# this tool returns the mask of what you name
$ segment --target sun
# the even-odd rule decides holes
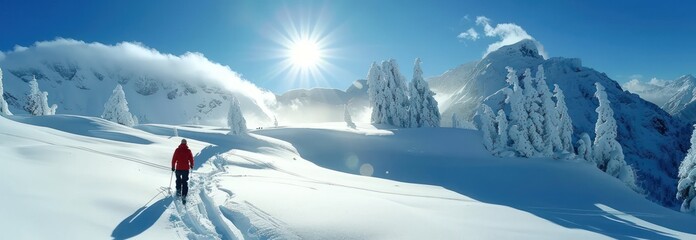
[[[345,60],[346,52],[340,44],[338,35],[341,30],[341,23],[335,23],[328,18],[329,14],[322,12],[315,14],[299,14],[304,11],[297,12],[286,9],[278,15],[276,27],[269,28],[268,37],[274,43],[265,54],[266,58],[274,61],[268,71],[266,79],[274,81],[282,88],[309,88],[321,86],[330,86],[342,76],[346,72],[335,63]]]
[[[288,50],[288,57],[294,67],[305,69],[312,68],[316,67],[318,63],[322,60],[322,50],[317,43],[307,39],[302,39],[304,40],[295,41],[291,44]]]

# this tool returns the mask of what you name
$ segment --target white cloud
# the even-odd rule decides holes
[[[642,98],[646,100],[654,103],[659,106],[663,105],[670,99],[671,95],[670,89],[667,89],[666,86],[670,81],[654,78],[646,82],[640,80],[634,77],[633,79],[625,83],[620,86],[625,90],[637,94]],[[633,77],[638,76],[642,77],[642,75],[634,74]]]
[[[29,48],[25,47],[19,45],[15,45],[14,48],[13,52],[14,51],[15,52],[19,52],[24,51],[28,49]]]
[[[14,50],[4,53],[4,59],[0,58],[2,65],[7,67],[18,66],[41,66],[43,61],[56,62],[69,62],[81,67],[108,73],[117,73],[122,71],[127,74],[143,75],[167,81],[182,81],[210,86],[218,86],[229,91],[237,96],[242,104],[262,111],[255,113],[260,121],[264,117],[273,115],[271,108],[276,104],[275,95],[269,91],[261,89],[252,83],[246,80],[228,66],[213,62],[200,53],[194,52],[188,52],[178,56],[161,52],[137,42],[123,42],[113,45],[109,45],[96,42],[91,43],[70,39],[59,38],[51,41],[36,42],[32,47],[26,47],[16,46]]]
[[[637,79],[633,79],[623,84],[622,87],[626,90],[633,93],[640,94],[648,90],[654,89],[656,87],[655,86],[649,83],[644,83]]]
[[[647,83],[654,85],[664,87],[668,82],[668,80],[653,78]]]
[[[548,58],[548,54],[545,51],[543,46],[530,35],[520,26],[513,23],[504,23],[493,26],[490,19],[484,16],[477,16],[475,21],[477,26],[483,27],[483,33],[488,37],[498,38],[500,40],[491,44],[490,44],[484,56],[484,57],[490,53],[504,46],[513,44],[526,39],[534,40],[539,54],[545,58]],[[478,34],[472,27],[466,32],[460,33],[457,38],[475,40],[479,38]],[[476,33],[475,37],[471,35],[471,32]]]
[[[632,74],[634,75],[630,75],[629,78],[630,79],[642,79],[643,77],[643,75],[639,74]]]
[[[470,28],[465,32],[460,33],[457,37],[461,39],[469,39],[473,41],[477,40],[479,38],[479,34],[472,28]]]
[[[490,24],[491,20],[484,16],[478,16],[476,20],[477,25],[484,27],[484,32],[486,36],[491,37],[497,37],[501,40],[490,45],[489,46],[485,55],[484,56],[504,46],[513,44],[526,39],[535,40],[532,36],[527,33],[522,27],[513,23],[504,23],[495,25],[495,27]],[[542,45],[538,41],[535,41],[539,54],[548,59],[548,55],[545,51]]]

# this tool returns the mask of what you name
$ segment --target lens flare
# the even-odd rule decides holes
[[[285,9],[277,17],[278,28],[271,28],[268,37],[278,45],[269,50],[267,58],[278,60],[268,74],[268,79],[278,79],[280,88],[304,88],[333,86],[330,82],[341,81],[341,76],[346,75],[346,71],[331,62],[339,61],[345,58],[345,51],[337,47],[337,32],[341,29],[340,25],[332,24],[329,14],[323,11]]]
[[[364,164],[362,164],[359,170],[360,174],[364,176],[372,176],[374,173],[374,169],[372,165],[368,163]]]

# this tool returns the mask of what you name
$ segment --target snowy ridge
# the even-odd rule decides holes
[[[528,67],[535,73],[538,65],[544,65],[548,85],[558,84],[565,94],[569,114],[572,119],[574,134],[573,138],[575,143],[583,132],[589,133],[591,138],[594,138],[594,126],[597,116],[595,112],[597,101],[593,96],[595,91],[594,83],[598,82],[605,86],[618,126],[618,140],[622,147],[627,161],[637,172],[639,185],[646,190],[650,199],[670,207],[676,207],[676,179],[677,167],[687,151],[690,126],[670,116],[667,112],[633,94],[623,91],[619,85],[604,74],[583,66],[579,59],[565,58],[552,58],[545,60],[535,52],[533,40],[524,40],[516,44],[500,48],[477,63],[475,68],[460,81],[464,83],[450,98],[440,105],[443,113],[443,125],[448,126],[452,114],[456,113],[461,119],[471,119],[480,102],[485,101],[495,112],[502,107],[505,97],[501,90],[505,85],[506,65],[518,70],[519,76]],[[441,89],[434,82],[433,90]]]
[[[442,114],[442,126],[451,126],[451,116],[454,112],[461,118],[470,122],[477,108],[483,99],[506,86],[505,79],[507,72],[505,69],[508,65],[523,72],[525,68],[535,68],[544,61],[543,57],[539,55],[533,40],[523,40],[516,44],[503,47],[494,52],[492,52],[478,62],[465,64],[453,70],[448,71],[439,77],[430,79],[432,90],[436,93]],[[445,99],[441,99],[438,95],[449,96]]]
[[[255,126],[270,125],[272,118],[270,107],[276,102],[274,95],[253,85],[225,66],[210,61],[199,53],[189,53],[179,56],[161,53],[136,43],[125,42],[114,45],[105,45],[98,43],[88,43],[67,39],[58,39],[53,41],[39,42],[28,48],[22,48],[6,53],[4,58],[0,59],[0,67],[3,71],[4,97],[8,102],[11,111],[16,114],[26,113],[26,96],[29,89],[29,82],[35,76],[41,89],[48,92],[48,104],[58,104],[57,113],[91,116],[100,116],[104,110],[104,105],[118,83],[122,85],[132,114],[142,123],[168,123],[172,124],[201,123],[212,125],[224,126],[230,97],[234,95],[238,98],[248,119]]]
[[[646,100],[654,103],[672,115],[685,121],[690,122],[696,121],[696,112],[693,105],[696,100],[696,78],[691,75],[684,75],[672,81],[661,81],[654,79],[646,83],[635,80],[625,83],[622,87],[631,92],[639,95]]]
[[[360,121],[369,119],[367,88],[367,80],[356,80],[349,88],[345,90],[321,88],[291,90],[276,97],[278,106],[275,109],[277,115],[278,121],[282,124],[313,123],[342,121],[344,117],[344,106],[347,105],[352,116]]]

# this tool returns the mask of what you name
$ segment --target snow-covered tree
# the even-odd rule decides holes
[[[435,95],[430,89],[427,82],[423,79],[422,75],[423,73],[420,65],[421,61],[418,57],[415,61],[414,68],[413,78],[409,89],[410,93],[410,106],[409,110],[410,118],[410,126],[415,128],[422,127],[440,127],[440,115],[437,101],[432,97]]]
[[[12,115],[10,111],[7,103],[3,96],[4,94],[3,84],[2,79],[2,77],[3,73],[1,68],[0,71],[0,114],[8,115]]]
[[[495,125],[495,118],[494,114],[492,110],[489,106],[485,104],[481,104],[481,105],[476,114],[475,118],[478,129],[482,132],[483,136],[483,143],[486,148],[490,151],[494,151],[494,138],[498,134]]]
[[[531,70],[527,68],[523,75],[522,81],[524,89],[523,92],[525,109],[530,119],[524,123],[529,135],[529,139],[536,152],[543,153],[545,146],[542,136],[544,135],[544,128],[543,124],[544,118],[540,113],[540,100],[538,92],[533,84],[533,78],[531,75]]]
[[[559,119],[558,126],[559,135],[561,143],[561,150],[573,153],[572,138],[573,132],[573,128],[570,116],[568,114],[568,109],[566,105],[564,93],[557,84],[554,84],[554,96],[556,99],[556,111]]]
[[[355,123],[352,120],[347,103],[344,108],[344,119],[348,127],[355,129],[356,127]]]
[[[508,136],[508,122],[507,117],[504,110],[500,109],[496,117],[497,130],[497,134],[498,136],[495,141],[495,148],[499,151],[505,150],[507,148],[509,139]]]
[[[622,148],[616,139],[617,135],[617,127],[616,122],[613,116],[613,112],[604,87],[599,83],[595,83],[596,89],[595,97],[598,99],[599,105],[596,110],[598,116],[595,128],[595,138],[593,146],[593,151],[594,159],[598,167],[602,170],[626,183],[630,187],[637,189],[635,182],[635,174],[632,168],[625,162]]]
[[[368,95],[371,108],[372,108],[371,121],[374,124],[387,124],[387,110],[386,87],[386,83],[384,77],[384,73],[379,65],[373,62],[369,70],[367,78],[368,88]]]
[[[553,96],[546,83],[543,65],[539,65],[536,77],[537,85],[537,89],[541,103],[540,113],[543,117],[543,133],[542,138],[544,146],[541,151],[543,155],[548,156],[552,155],[553,152],[559,152],[563,150],[558,126],[560,121],[558,111],[557,113],[556,104],[552,98]]]
[[[457,128],[461,127],[461,125],[457,116],[456,113],[453,113],[452,116],[452,128]]]
[[[173,136],[175,137],[179,137],[178,130],[177,126],[176,128],[175,126],[173,129]]]
[[[53,104],[50,108],[48,105],[47,99],[48,93],[46,92],[41,92],[39,88],[38,82],[34,76],[33,79],[29,82],[30,88],[30,92],[28,96],[27,104],[25,107],[27,111],[31,114],[35,116],[50,115],[54,115],[58,105]]]
[[[395,59],[389,59],[391,60],[382,62],[382,70],[384,74],[386,86],[385,88],[387,123],[397,127],[410,127],[410,117],[408,112],[409,104],[407,93],[407,89],[405,81],[399,70],[399,67]]]
[[[241,134],[247,132],[246,121],[242,113],[239,100],[233,95],[230,101],[230,106],[228,114],[228,125],[231,131],[227,134],[233,135],[231,134]]]
[[[278,127],[278,121],[275,115],[274,117],[274,127]]]
[[[587,161],[592,162],[594,163],[592,149],[592,142],[588,134],[586,133],[582,133],[579,140],[577,142],[578,145],[577,150],[577,155]]]
[[[693,131],[691,139],[691,146],[679,167],[678,178],[679,178],[676,197],[678,200],[682,201],[681,211],[684,212],[696,213],[696,201],[693,200],[696,198],[696,131]],[[696,125],[694,125],[694,126],[696,130]]]
[[[506,67],[508,73],[506,81],[508,82],[509,87],[504,89],[506,96],[505,103],[510,105],[510,115],[508,116],[510,119],[510,127],[508,131],[508,136],[513,143],[512,148],[521,156],[526,157],[533,156],[535,152],[529,140],[528,128],[526,128],[528,119],[528,114],[525,108],[525,99],[520,86],[518,78],[514,69],[510,67]]]
[[[102,118],[122,125],[129,126],[134,126],[136,123],[133,115],[129,111],[128,103],[125,96],[122,86],[118,84],[113,91],[112,94],[105,104],[104,107],[104,111],[101,116]]]
[[[381,67],[373,63],[368,73],[368,95],[370,99],[370,104],[372,109],[371,122],[377,124],[389,124],[398,127],[410,127],[409,104],[404,78],[399,71],[398,65],[394,59],[387,61],[383,61]]]

